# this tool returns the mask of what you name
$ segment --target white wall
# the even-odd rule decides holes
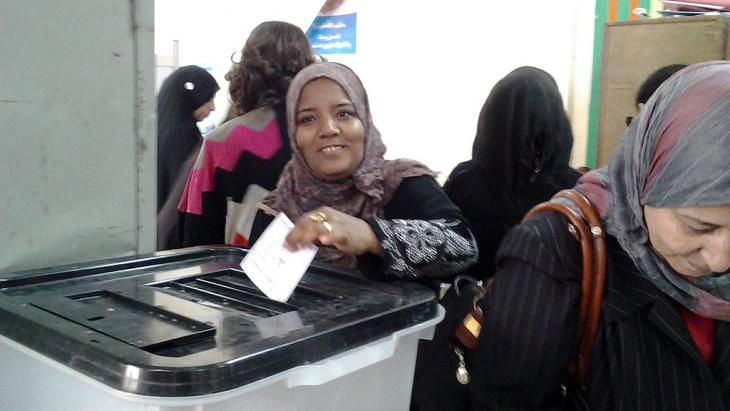
[[[1,273],[154,251],[156,226],[156,157],[153,76],[153,0],[66,0],[60,3],[41,0],[0,0],[0,51],[1,56],[0,108],[0,266]]]
[[[573,122],[576,139],[573,159],[574,165],[584,165],[585,156],[595,2],[583,0],[524,0],[519,2],[454,0],[447,2],[385,1],[347,0],[356,4],[358,14],[357,55],[328,55],[328,59],[350,65],[361,77],[369,93],[374,120],[389,148],[387,158],[406,157],[419,160],[442,172],[442,181],[457,163],[469,158],[480,109],[494,83],[513,69],[522,65],[532,65],[545,69],[556,78]],[[177,0],[156,0],[156,54],[170,54],[174,38],[180,41],[180,65],[195,64],[210,67],[224,90],[227,86],[222,78],[229,66],[229,55],[242,46],[248,33],[259,23],[266,20],[284,20],[298,25],[306,31],[324,0],[270,0],[263,2],[244,2],[232,0],[208,0],[204,2]],[[216,119],[222,117],[226,102],[225,93],[220,93],[215,102],[219,108]]]

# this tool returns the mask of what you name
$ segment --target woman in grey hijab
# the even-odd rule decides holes
[[[602,304],[599,329],[585,383],[577,391],[591,410],[714,410],[730,408],[730,277],[730,167],[730,62],[722,61],[691,66],[674,75],[658,89],[638,118],[631,124],[609,165],[584,175],[577,185],[599,211],[605,227],[608,253],[606,292]],[[471,406],[475,409],[561,409],[565,404],[565,388],[569,363],[575,356],[581,265],[579,246],[569,233],[566,220],[554,213],[545,213],[516,226],[506,237],[497,255],[498,274],[479,305],[485,314],[484,325],[477,348],[469,354]]]

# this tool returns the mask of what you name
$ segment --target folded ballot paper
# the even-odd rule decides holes
[[[317,253],[318,247],[311,245],[294,252],[284,249],[284,240],[294,226],[290,219],[283,213],[279,213],[262,234],[240,264],[242,269],[251,280],[267,297],[277,301],[284,302],[288,300]]]

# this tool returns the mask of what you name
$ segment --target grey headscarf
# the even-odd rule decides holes
[[[647,103],[642,113],[629,127],[608,166],[589,173],[579,180],[578,189],[589,197],[603,217],[607,232],[616,237],[642,273],[663,292],[690,310],[704,317],[730,321],[730,273],[717,273],[694,279],[677,274],[652,248],[644,219],[643,206],[674,208],[730,205],[730,72],[730,62],[720,61],[694,65],[682,70],[664,83]]]

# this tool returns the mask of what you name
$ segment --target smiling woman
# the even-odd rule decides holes
[[[316,258],[319,262],[346,268],[358,268],[365,274],[415,279],[426,282],[428,278],[438,277],[442,279],[458,274],[476,261],[477,253],[474,239],[459,210],[447,197],[433,177],[435,173],[420,163],[404,159],[389,161],[383,159],[385,147],[371,119],[367,95],[357,75],[344,65],[333,63],[316,63],[302,70],[294,79],[287,95],[287,120],[293,155],[275,189],[262,203],[253,225],[251,240],[255,241],[277,212],[283,212],[297,223],[286,239],[286,246],[294,250],[311,243],[321,246]]]
[[[296,113],[297,126],[295,136],[296,143],[313,172],[323,180],[333,182],[347,178],[357,169],[363,159],[365,134],[362,122],[358,119],[355,108],[342,88],[334,81],[324,78],[312,81],[303,89],[300,99],[299,108]]]

